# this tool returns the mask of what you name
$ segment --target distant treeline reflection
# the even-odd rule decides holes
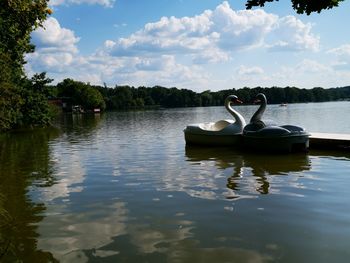
[[[224,101],[227,96],[231,94],[235,94],[245,103],[252,103],[256,95],[261,92],[267,96],[269,103],[273,104],[288,103],[319,102],[343,100],[350,100],[350,86],[345,87],[325,89],[319,87],[311,89],[302,89],[294,87],[287,87],[283,88],[279,87],[264,88],[260,87],[224,90],[213,92],[209,90],[199,93],[187,89],[167,88],[159,86],[151,87],[140,87],[136,88],[128,86],[117,86],[114,88],[100,87],[96,87],[101,93],[105,101],[107,110],[114,110],[142,108],[156,106],[167,108],[176,107],[220,106],[224,105]]]

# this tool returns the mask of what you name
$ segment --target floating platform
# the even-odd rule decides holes
[[[350,150],[350,134],[344,134],[322,133],[316,133],[312,132],[310,133],[309,142],[309,148],[312,149],[335,149]]]

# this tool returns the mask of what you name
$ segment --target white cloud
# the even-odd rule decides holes
[[[120,24],[113,24],[113,27],[118,28],[122,27],[126,27],[127,25],[127,23],[124,23]]]
[[[264,73],[264,70],[260,67],[255,66],[251,67],[247,67],[243,65],[241,65],[237,70],[238,75],[260,75]]]
[[[271,81],[275,83],[274,85],[281,86],[295,86],[301,88],[312,88],[316,86],[319,86],[327,88],[331,87],[345,85],[341,83],[347,83],[346,79],[349,79],[349,74],[343,74],[335,70],[329,65],[323,64],[317,61],[312,60],[308,59],[303,59],[302,61],[294,65],[288,66],[281,66],[279,70],[275,71],[270,74],[269,86],[272,86]]]
[[[171,86],[192,85],[205,82],[207,78],[200,68],[195,66],[187,66],[177,63],[174,55],[163,55],[151,57],[134,56],[132,57],[118,57],[110,56],[108,51],[114,47],[116,43],[109,40],[105,41],[103,49],[89,56],[80,56],[76,45],[79,39],[72,30],[61,27],[59,23],[55,18],[51,17],[44,24],[44,29],[41,28],[32,33],[32,41],[36,46],[36,52],[27,55],[28,63],[25,68],[30,75],[35,72],[48,71],[57,82],[65,78],[72,78],[86,82],[98,84],[108,83],[112,85],[119,84],[142,85],[158,85]]]
[[[237,11],[232,10],[227,2],[224,2],[213,11],[207,10],[198,16],[177,18],[175,17],[163,17],[157,22],[146,24],[143,29],[138,31],[126,38],[120,38],[114,41],[113,49],[109,44],[109,51],[112,56],[134,56],[138,55],[149,56],[156,54],[175,54],[190,55],[195,63],[228,61],[230,52],[261,45],[264,35],[270,31],[277,19],[277,15],[269,14],[262,10],[246,11]]]
[[[280,50],[284,51],[317,50],[319,45],[319,38],[311,33],[312,28],[311,24],[306,24],[292,16],[281,17],[258,9],[234,11],[227,2],[223,2],[214,9],[205,11],[197,16],[189,17],[164,17],[155,22],[145,24],[141,30],[123,38],[105,40],[104,44],[93,54],[86,56],[79,55],[77,44],[79,39],[72,30],[62,27],[56,19],[51,16],[44,24],[45,29],[38,29],[32,33],[32,39],[36,47],[36,52],[27,56],[28,62],[26,69],[28,73],[46,71],[58,82],[67,77],[95,84],[103,84],[104,82],[108,85],[122,84],[151,86],[155,85],[174,86],[196,90],[213,89],[219,86],[223,89],[232,85],[232,73],[224,72],[219,69],[237,67],[234,80],[243,86],[249,83],[274,81],[273,75],[279,73],[283,75],[279,69],[269,74],[266,66],[255,66],[251,67],[234,65],[235,61],[244,55],[243,50],[248,50],[252,52],[264,50]],[[298,66],[306,71],[325,70],[310,61]],[[83,0],[61,0],[61,4],[83,2]],[[92,3],[113,2],[112,1],[84,1]],[[340,53],[340,49],[331,52]],[[208,68],[212,66],[213,72]]]
[[[345,57],[343,56],[350,58],[350,44],[346,44],[341,46],[340,47],[329,50],[328,53],[335,54],[335,55]]]
[[[232,76],[231,82],[239,83],[240,87],[246,86],[250,87],[263,86],[267,87],[276,86],[284,87],[287,86],[295,86],[301,88],[311,88],[318,86],[326,88],[338,86],[343,86],[348,82],[350,75],[350,71],[337,71],[332,65],[321,63],[317,61],[309,59],[302,59],[302,60],[288,66],[280,64],[272,68],[265,66],[264,69],[259,66],[255,66],[249,67],[242,65],[238,67]]]
[[[129,57],[119,58],[107,56],[105,60],[103,57],[98,56],[90,58],[90,66],[94,63],[93,67],[101,73],[101,80],[107,83],[137,85],[145,85],[150,86],[157,85],[161,85],[169,87],[173,86],[184,87],[188,87],[192,86],[195,89],[199,84],[204,84],[208,82],[208,78],[201,68],[194,65],[190,66],[186,66],[176,62],[175,56],[167,55],[163,55],[155,58],[141,58]]]
[[[114,5],[115,1],[116,0],[50,0],[49,5],[52,6],[64,5],[79,4],[100,5],[111,8]]]
[[[71,53],[63,52],[61,53],[51,53],[53,54],[37,53],[31,54],[27,56],[31,66],[32,71],[47,71],[59,73],[57,72],[63,72],[64,67],[67,67],[71,65],[73,61],[73,57]]]
[[[223,4],[219,5],[213,12],[211,17],[212,25],[211,31],[212,30],[219,33],[219,37],[218,46],[224,50],[234,50],[255,47],[261,45],[266,34],[270,32],[276,22],[277,22],[278,18],[275,14],[269,14],[262,10],[249,10],[233,11],[227,2],[223,2]]]
[[[65,68],[73,63],[75,57],[78,52],[76,45],[79,40],[75,35],[73,31],[65,28],[62,28],[59,23],[55,18],[51,17],[44,22],[43,28],[39,28],[32,33],[32,41],[36,47],[36,52],[27,55],[27,59],[30,64],[31,71],[45,71],[62,72]]]
[[[61,27],[58,21],[53,17],[49,17],[44,23],[42,28],[39,28],[32,33],[32,41],[36,46],[36,48],[42,51],[49,51],[50,53],[60,51],[65,51],[73,53],[77,52],[76,44],[79,40],[79,38],[75,37],[74,32],[71,30]]]
[[[108,49],[112,49],[116,44],[115,42],[110,40],[106,40],[104,44],[104,47]]]
[[[327,66],[315,61],[307,59],[304,59],[302,62],[296,65],[296,71],[309,74],[310,73],[320,73],[322,74],[329,73],[331,70],[332,72],[331,67]]]
[[[287,16],[279,19],[275,25],[275,29],[271,32],[271,36],[274,40],[274,43],[269,44],[268,48],[272,51],[297,51],[306,50],[317,51],[319,48],[319,37],[315,36],[311,32],[312,27],[310,23],[305,24],[300,20],[293,16]]]
[[[346,45],[342,45],[336,48],[330,49],[327,53],[332,55],[335,56],[335,60],[332,62],[332,66],[336,69],[343,70],[350,70],[350,44],[344,44]]]
[[[269,74],[265,74],[265,70],[262,67],[258,66],[250,66],[240,65],[235,71],[232,77],[231,82],[237,82],[241,84],[239,85],[253,87],[257,86],[261,86],[265,84],[269,79]]]
[[[184,17],[180,18],[172,17],[163,17],[157,22],[145,24],[144,28],[125,38],[120,38],[113,41],[113,47],[109,46],[109,54],[113,56],[151,56],[157,54],[167,54],[186,55],[191,57],[194,63],[199,63],[227,61],[233,53],[243,49],[249,49],[262,47],[266,39],[270,41],[268,48],[271,50],[291,50],[295,51],[306,50],[317,51],[319,44],[319,38],[315,36],[311,33],[311,24],[305,24],[300,20],[292,16],[288,16],[280,18],[276,15],[268,13],[262,10],[245,10],[237,11],[233,10],[227,2],[223,2],[212,11],[208,9],[199,15],[192,17]]]

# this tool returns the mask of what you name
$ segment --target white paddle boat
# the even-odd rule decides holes
[[[232,108],[232,104],[237,103],[242,103],[236,95],[231,95],[226,98],[225,102],[225,106],[227,110],[234,118],[234,120],[220,120],[216,122],[193,124],[187,126],[184,131],[185,140],[187,145],[195,144],[198,145],[225,146],[239,145],[241,141],[241,137],[244,126],[246,126],[246,123],[243,117],[236,111]]]

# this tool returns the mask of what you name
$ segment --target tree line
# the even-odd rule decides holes
[[[194,107],[218,106],[222,106],[226,97],[232,94],[237,95],[245,104],[251,104],[258,93],[264,93],[271,104],[290,103],[318,102],[348,100],[350,99],[350,86],[326,89],[320,87],[316,87],[311,89],[302,89],[295,87],[256,87],[252,88],[246,87],[238,89],[230,89],[218,91],[212,91],[208,90],[198,93],[188,89],[179,89],[175,87],[169,88],[158,86],[149,87],[141,86],[136,88],[132,86],[124,85],[112,88],[105,86],[98,86],[69,79],[66,79],[55,86],[50,86],[51,94],[55,94],[59,98],[70,98],[72,104],[79,105],[86,109],[100,108],[103,110],[126,110],[152,108]]]

